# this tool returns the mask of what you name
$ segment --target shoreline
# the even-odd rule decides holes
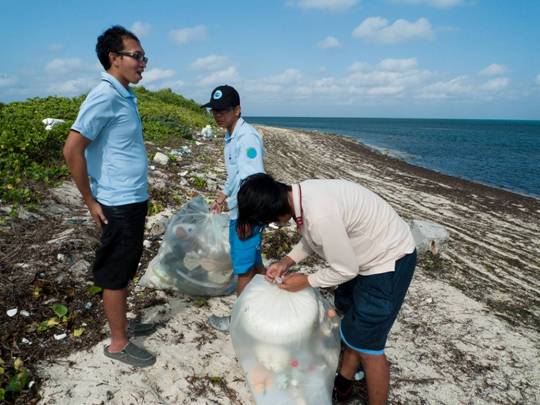
[[[404,162],[410,166],[432,172],[438,175],[456,179],[468,183],[472,183],[476,185],[494,189],[513,194],[523,197],[535,199],[540,201],[540,194],[537,195],[510,189],[482,182],[478,180],[469,179],[438,171],[434,169],[407,162],[406,159],[396,156],[399,153],[405,153],[397,150],[394,151],[398,153],[385,153],[381,150],[388,148],[379,148],[373,145],[369,145],[351,135],[343,134],[336,132],[312,129],[306,129],[289,127],[263,124],[252,124],[255,126],[266,127],[270,127],[294,131],[317,134],[329,136],[334,136],[347,139],[372,152],[381,154],[384,157],[389,157]],[[522,121],[514,120],[512,121],[525,122],[540,122],[540,121],[529,120]],[[470,120],[473,121],[485,121],[483,120]],[[396,120],[400,120],[402,118],[396,118]],[[419,119],[410,119],[414,121]]]
[[[420,177],[443,183],[453,188],[455,192],[463,192],[483,195],[488,198],[493,198],[505,200],[512,204],[522,204],[528,206],[533,210],[540,210],[540,199],[535,196],[528,195],[463,178],[451,175],[410,163],[398,157],[383,153],[375,148],[367,145],[352,136],[329,132],[305,130],[255,124],[254,127],[267,128],[272,128],[296,132],[306,134],[310,136],[325,136],[336,137],[339,144],[339,139],[343,140],[345,144],[361,156],[367,159],[375,161],[381,164],[390,164],[395,167]]]
[[[500,198],[506,198],[518,200],[525,199],[531,199],[540,202],[540,196],[530,195],[513,190],[503,188],[473,180],[445,173],[429,168],[421,166],[408,162],[404,159],[390,153],[386,154],[379,150],[373,146],[368,145],[353,137],[336,133],[326,132],[321,132],[321,134],[346,138],[353,142],[358,144],[361,148],[380,156],[384,159],[389,160],[394,160],[396,164],[402,163],[406,169],[415,172],[415,174],[440,180],[443,179],[449,183],[460,184],[465,185],[464,189],[482,191],[491,194],[496,195]]]

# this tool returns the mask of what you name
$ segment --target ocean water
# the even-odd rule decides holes
[[[272,117],[247,117],[248,122],[279,127],[303,129],[347,136],[353,138],[366,145],[397,157],[412,164],[457,177],[535,197],[540,199],[540,121],[480,120],[434,119],[339,118]]]

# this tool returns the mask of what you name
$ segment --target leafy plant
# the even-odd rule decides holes
[[[54,304],[52,308],[55,314],[60,318],[66,316],[68,312],[68,308],[64,305],[60,304]]]
[[[207,181],[203,178],[196,176],[195,176],[190,179],[191,184],[195,187],[195,188],[204,190],[205,189],[207,188]]]
[[[77,115],[84,96],[74,98],[54,97],[34,98],[21,102],[0,105],[0,204],[11,203],[16,206],[34,203],[39,201],[47,189],[63,179],[67,178],[68,170],[64,162],[62,150],[67,134]],[[160,145],[183,143],[183,139],[191,139],[193,131],[212,123],[212,117],[193,100],[189,100],[167,89],[156,91],[150,91],[139,86],[135,91],[139,101],[139,109],[143,125],[145,139]],[[56,118],[63,119],[65,123],[54,127],[48,132],[42,122],[43,118]]]

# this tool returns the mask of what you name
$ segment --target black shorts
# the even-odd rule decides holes
[[[414,273],[416,262],[416,250],[412,253],[406,255],[395,262],[395,271],[367,276],[360,275],[338,287],[335,292],[335,306],[345,314],[340,326],[341,338],[347,346],[359,352],[376,355],[384,354],[384,350],[388,335],[402,305]]]
[[[101,244],[96,253],[93,269],[94,284],[105,289],[116,290],[126,288],[129,282],[135,275],[143,249],[145,223],[148,207],[148,201],[118,206],[108,206],[100,204],[108,223],[102,227]]]

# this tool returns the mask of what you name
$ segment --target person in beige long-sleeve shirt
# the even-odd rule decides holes
[[[240,237],[249,237],[251,227],[273,222],[285,223],[293,218],[302,237],[289,254],[267,268],[266,278],[270,281],[283,278],[280,288],[293,292],[308,287],[325,287],[338,286],[335,293],[336,308],[344,314],[340,327],[341,337],[345,347],[341,367],[334,384],[334,396],[339,400],[348,399],[352,393],[352,380],[361,363],[365,373],[370,404],[386,403],[389,385],[389,367],[384,352],[387,336],[398,314],[413,276],[416,263],[416,253],[414,240],[408,226],[388,203],[376,194],[358,184],[343,180],[308,180],[298,184],[286,185],[265,174],[257,174],[247,178],[238,194],[238,229]],[[290,267],[313,253],[317,254],[328,261],[330,266],[308,276],[300,273],[287,274]]]

